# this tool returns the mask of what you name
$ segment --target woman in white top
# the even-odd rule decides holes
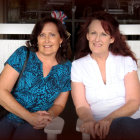
[[[72,96],[78,117],[83,121],[83,123],[80,128],[82,132],[91,134],[93,138],[98,138],[103,139],[109,136],[113,137],[110,130],[115,131],[112,125],[115,120],[118,125],[120,121],[116,121],[116,119],[127,122],[130,118],[128,116],[135,119],[140,117],[140,112],[139,108],[140,104],[140,84],[138,79],[137,70],[137,62],[135,57],[130,49],[127,44],[124,36],[120,33],[119,29],[119,25],[117,21],[109,14],[105,12],[96,12],[82,27],[81,34],[79,35],[79,39],[76,50],[75,59],[76,59],[72,64],[71,78],[72,82]],[[115,123],[115,127],[118,128],[116,124]],[[128,122],[126,126],[128,128]],[[138,120],[140,127],[140,119],[139,122]],[[121,129],[117,131],[122,131]],[[115,132],[117,134],[122,134]],[[131,129],[128,131],[127,132],[131,131]]]

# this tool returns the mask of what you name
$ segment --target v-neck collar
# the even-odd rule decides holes
[[[109,74],[109,66],[107,65],[110,65],[110,61],[112,56],[112,54],[110,51],[109,54],[106,60],[106,65],[105,63],[106,68],[105,66],[106,72],[106,83],[104,83],[100,70],[98,64],[95,59],[92,58],[90,54],[88,54],[88,57],[91,59],[88,59],[92,62],[90,63],[94,63],[96,66],[96,71],[98,74],[100,80],[99,80],[102,85],[106,86],[108,83],[109,78],[108,80],[109,76],[108,78]]]
[[[43,64],[38,57],[36,53],[34,53],[34,55],[36,59],[40,65],[40,69],[42,73],[42,76],[45,80],[45,78],[49,77],[49,76],[53,70],[55,68],[59,66],[61,64],[59,64],[52,66],[51,70],[50,71],[47,76],[44,76],[43,69]]]

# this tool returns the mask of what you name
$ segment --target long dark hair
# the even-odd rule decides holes
[[[31,35],[30,36],[30,40],[26,42],[27,47],[31,50],[31,51],[36,52],[38,51],[38,47],[37,42],[38,42],[37,38],[38,36],[41,32],[43,28],[46,23],[51,23],[55,24],[57,28],[61,38],[63,39],[63,42],[61,44],[61,48],[60,46],[56,54],[56,59],[58,63],[62,63],[69,59],[70,59],[71,56],[70,55],[68,51],[70,50],[67,50],[71,48],[68,48],[69,38],[67,33],[63,25],[60,20],[53,18],[49,17],[51,18],[46,17],[38,21],[34,27],[34,28]]]
[[[115,55],[129,56],[134,60],[137,62],[137,60],[130,48],[126,42],[126,39],[124,35],[120,33],[119,27],[119,23],[117,21],[113,16],[108,13],[104,11],[98,11],[100,12],[95,12],[92,17],[88,18],[86,22],[85,22],[83,26],[81,26],[81,29],[79,33],[79,38],[76,47],[75,59],[77,59],[85,56],[91,52],[89,48],[88,41],[86,37],[86,35],[88,32],[89,25],[90,25],[93,20],[100,20],[103,28],[107,34],[109,31],[110,36],[114,38],[115,39],[113,43],[109,45],[109,51],[110,51]]]

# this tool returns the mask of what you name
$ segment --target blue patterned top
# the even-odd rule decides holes
[[[71,62],[69,61],[64,62],[66,63],[56,65],[52,67],[52,68],[48,75],[45,78],[43,75],[42,63],[38,58],[35,52],[30,51],[30,52],[27,64],[22,76],[17,87],[14,92],[15,93],[12,92],[13,95],[19,103],[31,112],[35,112],[41,110],[47,110],[53,105],[54,101],[59,95],[61,92],[65,92],[71,90],[70,80]],[[7,63],[13,67],[16,71],[20,73],[22,69],[27,54],[27,50],[25,46],[23,46],[19,48],[9,57],[5,64]],[[6,116],[11,120],[17,122],[22,123],[25,121],[11,113],[10,113]]]

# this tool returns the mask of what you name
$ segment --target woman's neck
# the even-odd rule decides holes
[[[41,54],[38,52],[36,54],[40,61],[44,64],[53,65],[51,66],[56,65],[58,64],[56,59],[55,56],[49,55],[51,56],[47,55],[49,56],[45,56]]]
[[[109,53],[109,52],[101,54],[96,54],[92,53],[91,56],[92,58],[98,62],[105,62],[108,57]]]

